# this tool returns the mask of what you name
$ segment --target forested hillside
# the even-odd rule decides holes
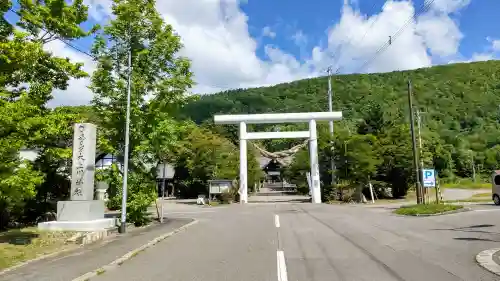
[[[378,74],[352,75],[335,76],[332,80],[334,96],[334,109],[342,111],[346,119],[364,118],[370,105],[377,104],[381,106],[387,117],[398,118],[407,111],[407,80],[412,79],[415,102],[423,112],[427,112],[426,118],[428,126],[443,125],[451,130],[471,130],[498,121],[500,100],[500,62],[496,61],[440,66],[409,71]],[[269,87],[232,90],[211,95],[202,95],[200,99],[187,105],[182,113],[197,122],[212,118],[215,113],[251,113],[323,111],[327,110],[327,77],[303,80]]]
[[[348,146],[349,141],[372,146],[376,154],[372,155],[375,162],[365,174],[387,183],[405,174],[403,186],[412,182],[411,165],[411,149],[408,112],[407,83],[410,78],[412,82],[415,109],[422,111],[422,136],[423,148],[422,157],[426,166],[434,166],[445,180],[453,180],[457,177],[471,177],[474,169],[478,176],[489,174],[491,170],[497,169],[500,158],[500,107],[500,62],[496,61],[465,63],[433,67],[409,71],[375,74],[351,75],[340,75],[332,78],[334,97],[334,109],[343,111],[344,120],[336,124],[335,150],[344,152],[336,154],[339,168],[337,175],[351,180],[355,169],[365,169],[361,167],[354,168],[355,162],[352,157],[363,157],[366,153],[356,156],[348,155],[355,145]],[[226,113],[302,112],[327,110],[327,77],[303,80],[269,87],[233,90],[211,95],[202,95],[199,100],[189,103],[181,113],[181,117],[190,118],[199,123],[212,119],[214,114]],[[283,142],[266,142],[269,150],[282,149]],[[329,146],[326,135],[323,139],[325,152]],[[406,172],[394,170],[397,165]],[[344,164],[348,158],[352,160],[349,164]],[[359,138],[366,138],[362,142]]]

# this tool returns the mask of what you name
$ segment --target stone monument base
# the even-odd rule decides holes
[[[98,200],[91,200],[89,201],[61,201],[57,202],[57,221],[86,221],[104,219],[105,205],[104,201]]]
[[[59,231],[96,231],[103,230],[116,227],[117,223],[116,218],[100,218],[102,219],[87,221],[57,221],[43,222],[38,224],[38,229],[42,230]]]
[[[104,218],[104,201],[98,200],[93,200],[89,201],[59,201],[57,204],[57,221],[43,222],[38,224],[38,228],[42,230],[57,230],[80,231],[93,231],[102,230],[115,227],[116,225],[116,218]]]

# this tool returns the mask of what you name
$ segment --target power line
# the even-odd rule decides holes
[[[94,58],[96,57],[91,54],[87,52],[82,50],[75,46],[65,40],[60,38],[55,38],[59,40],[68,46],[77,51],[88,56],[89,57],[93,59],[96,59]]]
[[[354,71],[354,73],[359,72],[369,65],[382,53],[395,41],[410,24],[412,22],[413,18],[418,16],[427,11],[434,2],[436,0],[428,0],[424,5],[415,15],[411,15],[407,21],[405,23],[394,35],[390,36],[390,40],[381,46],[375,53],[372,57],[367,60],[359,67],[357,71]]]
[[[93,59],[95,59],[95,57],[89,53],[79,48],[65,40],[59,37],[55,37],[54,39],[56,39],[62,42],[71,48],[79,52],[88,56]],[[11,8],[9,8],[9,12],[10,11],[21,17],[21,14]],[[50,32],[48,31],[42,27],[37,27],[46,32]]]

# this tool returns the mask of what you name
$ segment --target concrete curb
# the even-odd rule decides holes
[[[86,232],[80,232],[75,235],[66,241],[69,242],[74,243],[80,245],[84,245],[91,244],[98,241],[103,240],[111,236],[117,235],[116,234],[118,229],[114,228],[112,229],[108,229],[96,231]]]
[[[193,221],[178,228],[172,231],[157,237],[145,244],[140,247],[130,251],[121,257],[102,267],[92,271],[86,273],[72,280],[73,281],[87,281],[94,277],[102,274],[109,270],[111,270],[119,266],[124,262],[130,259],[135,256],[142,251],[175,234],[184,230],[193,225],[197,224],[199,221],[194,219]]]
[[[500,248],[492,248],[494,249],[490,249],[483,251],[476,255],[476,260],[480,266],[493,273],[500,276],[500,265],[496,263],[493,259],[493,256],[496,252],[500,251]]]

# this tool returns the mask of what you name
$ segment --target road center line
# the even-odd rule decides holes
[[[275,225],[278,229],[280,227],[280,223],[279,216],[277,215],[275,215]]]
[[[284,252],[282,251],[277,251],[277,273],[278,281],[288,281],[287,274],[286,264],[285,261]]]
[[[212,213],[216,211],[211,210],[195,211],[177,211],[171,212],[167,210],[165,210],[165,213],[168,214],[195,214],[208,213]]]

